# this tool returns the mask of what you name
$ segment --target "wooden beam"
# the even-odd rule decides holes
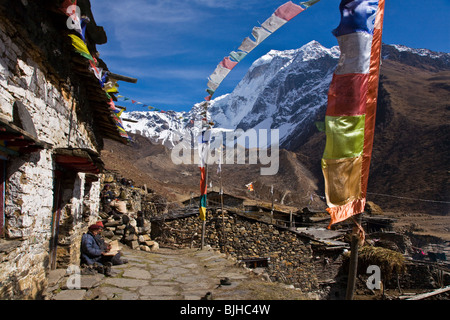
[[[67,164],[89,164],[93,162],[89,160],[91,159],[77,157],[64,155],[58,155],[56,158],[56,163]]]
[[[450,290],[450,286],[448,286],[431,292],[417,295],[405,300],[421,300],[432,296],[446,292]]]
[[[125,76],[109,72],[109,77],[110,77],[116,80],[123,81],[131,83],[137,83],[137,79],[135,78]]]
[[[136,123],[139,121],[124,118],[122,118],[122,121],[127,122]]]

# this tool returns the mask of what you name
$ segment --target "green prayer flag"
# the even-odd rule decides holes
[[[246,57],[247,53],[242,51],[235,52],[237,51],[234,51],[230,53],[230,57],[234,60],[238,62],[242,61],[242,60]]]
[[[360,156],[363,151],[364,143],[365,115],[359,116],[341,116],[337,117],[333,116],[326,116],[325,123],[325,130],[327,137],[326,145],[323,157],[325,159],[331,159],[354,158]]]

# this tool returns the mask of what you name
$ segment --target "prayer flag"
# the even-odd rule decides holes
[[[200,220],[205,221],[206,219],[207,191],[207,178],[206,169],[207,157],[209,149],[210,132],[205,129],[199,137],[198,144],[199,162],[199,166],[201,174],[200,185],[200,192],[201,194],[199,210],[199,216]]]
[[[251,40],[248,36],[247,38],[245,38],[238,49],[239,50],[249,53],[258,45],[255,41]]]
[[[335,71],[328,95],[328,103],[325,121],[326,145],[322,160],[322,167],[325,183],[325,193],[328,206],[327,210],[331,217],[329,228],[334,224],[345,220],[364,211],[366,199],[369,170],[373,145],[381,53],[381,42],[385,0],[370,1],[366,0],[342,0],[340,4],[341,20],[339,26],[332,32],[337,38],[341,51],[341,55],[338,66]]]
[[[258,45],[266,39],[271,33],[263,28],[259,27],[254,27],[252,31],[252,34],[255,39],[256,46],[257,45]]]
[[[321,0],[308,0],[310,1],[302,2],[299,4],[306,9],[320,1]]]
[[[220,84],[223,80],[228,74],[231,70],[223,67],[223,66],[219,64],[216,68],[214,72],[210,76],[209,78],[211,82],[218,84]]]
[[[231,70],[239,63],[237,62],[231,61],[229,57],[225,57],[220,64],[223,67],[227,69]]]
[[[267,19],[261,26],[272,33],[276,31],[285,24],[287,23],[287,21],[279,17],[274,14],[272,14],[272,16]]]
[[[69,36],[72,40],[72,46],[76,49],[74,50],[87,59],[92,60],[94,60],[87,47],[87,46],[83,40],[79,37],[73,34],[69,34]]]
[[[60,11],[61,11],[65,14],[69,16],[74,13],[71,12],[69,13],[67,9],[71,6],[73,5],[76,6],[77,4],[77,0],[64,0],[62,4],[61,3]]]
[[[283,20],[289,21],[299,14],[300,13],[305,10],[301,6],[297,5],[290,1],[281,6],[276,10],[274,14],[280,18],[285,19]]]
[[[230,57],[234,60],[239,63],[239,62],[243,60],[247,54],[246,52],[240,51],[236,52],[234,51],[230,53]]]

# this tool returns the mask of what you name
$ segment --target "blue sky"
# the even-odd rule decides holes
[[[111,72],[138,78],[137,85],[119,81],[120,94],[162,110],[189,111],[195,103],[202,102],[207,95],[207,78],[214,70],[219,62],[232,51],[237,49],[245,37],[250,36],[253,27],[258,26],[271,16],[274,11],[288,0],[265,1],[245,0],[92,0],[92,10],[97,24],[104,27],[108,37],[108,43],[97,47],[101,57],[107,64]],[[415,48],[425,48],[435,51],[450,52],[450,0],[386,0],[386,6],[383,42],[390,44],[400,44]],[[330,32],[340,23],[339,0],[323,0],[298,15],[264,41],[233,69],[217,90],[213,98],[231,92],[245,74],[252,63],[258,58],[272,49],[279,50],[296,49],[313,40],[317,40],[324,46],[329,47],[337,45],[337,40]],[[140,106],[125,102],[120,104],[127,107],[127,111],[148,110]],[[292,1],[297,4],[302,1]]]

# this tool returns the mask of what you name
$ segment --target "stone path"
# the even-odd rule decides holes
[[[152,253],[134,250],[124,247],[123,252],[123,257],[129,260],[128,264],[112,267],[112,277],[106,277],[100,274],[90,275],[67,275],[65,270],[57,270],[52,272],[49,277],[49,286],[46,299],[51,300],[203,300],[207,294],[214,300],[286,300],[311,299],[298,290],[290,288],[285,285],[268,281],[268,277],[237,265],[235,261],[227,258],[222,254],[210,249],[201,250],[197,249],[173,249],[160,248],[158,252]],[[231,285],[221,285],[221,280],[229,277]]]

